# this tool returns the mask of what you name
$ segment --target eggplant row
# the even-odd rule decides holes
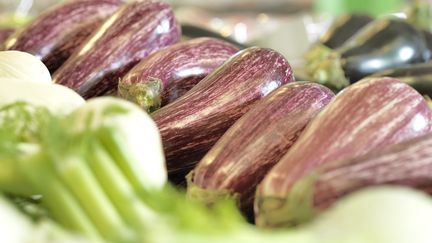
[[[238,51],[236,47],[231,44],[224,41],[212,38],[199,38],[173,45],[158,51],[142,61],[123,77],[119,84],[119,94],[120,96],[140,105],[144,109],[150,112],[158,109],[172,102],[184,94]]]
[[[318,84],[306,82],[295,82],[282,86],[257,103],[248,113],[243,116],[225,133],[205,156],[196,167],[191,175],[188,187],[188,193],[190,197],[203,201],[209,205],[221,197],[231,196],[237,198],[244,213],[249,216],[253,215],[253,202],[256,186],[264,177],[267,172],[276,164],[295,142],[307,124],[330,102],[334,95],[328,88]]]
[[[303,211],[297,211],[298,206],[308,202],[307,196],[304,192],[303,184],[295,183],[303,176],[318,166],[326,164],[330,162],[362,155],[376,149],[381,149],[394,144],[427,134],[431,128],[431,112],[422,96],[409,86],[397,80],[389,78],[376,78],[374,79],[366,79],[348,87],[335,98],[308,126],[294,145],[270,171],[258,187],[255,203],[256,217],[257,224],[264,226],[280,226],[300,222],[309,216]]]
[[[81,47],[77,49],[67,61],[54,73],[53,78],[54,82],[67,86],[75,90],[85,98],[89,98],[106,94],[116,93],[119,80],[124,75],[144,58],[156,51],[179,41],[180,37],[180,28],[176,21],[171,8],[168,4],[155,1],[135,1],[125,5],[103,23],[89,38]]]
[[[174,102],[153,113],[152,116],[159,128],[162,136],[164,149],[167,160],[167,166],[172,180],[184,182],[185,176],[210,149],[232,124],[244,114],[251,109],[256,102],[280,86],[293,80],[291,67],[282,55],[270,49],[253,47],[238,53],[209,75],[188,92]]]

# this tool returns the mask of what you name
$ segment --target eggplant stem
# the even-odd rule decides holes
[[[350,84],[346,77],[342,67],[342,63],[340,55],[335,51],[321,44],[316,44],[306,53],[305,58],[306,64],[305,69],[308,76],[314,81],[322,84],[334,90],[338,91],[346,87]]]
[[[317,173],[312,173],[301,179],[293,185],[289,193],[285,197],[281,196],[262,196],[258,193],[256,197],[255,207],[256,209],[256,224],[261,227],[268,228],[277,228],[297,226],[302,223],[307,222],[313,218],[315,214],[313,207],[313,200],[314,184],[317,177]]]
[[[431,25],[432,17],[432,7],[428,1],[421,0],[417,0],[412,3],[411,3],[409,8],[407,12],[407,21],[421,29],[424,29],[430,31],[432,30],[432,23]]]
[[[126,84],[120,82],[118,88],[118,94],[123,98],[137,104],[141,107],[146,111],[150,113],[160,108],[161,106],[161,96],[163,88],[163,84],[161,80],[156,78],[152,78],[147,81],[138,83]]]
[[[238,195],[235,193],[231,192],[227,190],[209,189],[203,188],[199,186],[193,182],[193,171],[186,176],[187,184],[187,194],[186,194],[189,199],[202,203],[203,203],[208,206],[210,206],[217,202],[221,200],[228,199],[234,199],[238,204]]]

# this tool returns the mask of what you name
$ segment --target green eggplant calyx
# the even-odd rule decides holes
[[[421,29],[423,29],[431,31],[432,29],[432,23],[431,25],[432,17],[432,6],[426,1],[418,1],[418,0],[413,3],[412,3],[409,8],[407,12],[407,20],[412,24]]]
[[[141,83],[128,84],[120,83],[118,88],[119,96],[137,104],[145,110],[150,113],[160,108],[161,106],[161,100],[162,100],[161,96],[163,89],[163,85],[161,79],[153,78],[148,81]]]
[[[313,207],[313,197],[314,193],[313,186],[315,182],[316,174],[312,173],[309,175],[304,177],[296,183],[294,185],[289,193],[285,196],[260,196],[258,192],[255,201],[256,215],[255,220],[257,225],[263,228],[286,228],[296,226],[309,221],[314,218],[316,213]]]
[[[305,68],[308,76],[314,81],[322,84],[334,90],[340,90],[344,88],[349,85],[349,82],[345,76],[342,66],[342,61],[340,55],[335,51],[321,44],[315,44],[307,53],[305,56],[305,60],[306,64]]]
[[[186,176],[187,184],[187,197],[192,200],[195,201],[202,203],[208,206],[210,206],[222,200],[231,199],[235,199],[236,202],[238,202],[237,197],[238,199],[238,194],[228,191],[229,190],[208,189],[201,187],[193,182],[193,171]]]

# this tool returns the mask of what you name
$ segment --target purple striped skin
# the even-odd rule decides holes
[[[15,31],[15,29],[13,28],[1,28],[0,31],[0,46],[3,46],[3,44]]]
[[[34,55],[42,60],[42,59],[46,57],[56,45],[68,33],[84,22],[103,17],[107,17],[117,10],[122,3],[122,0],[72,0],[62,4],[57,5],[43,13],[27,26],[18,31],[5,42],[5,50],[15,50],[27,52]]]
[[[200,82],[182,97],[152,114],[153,118],[160,129],[167,162],[167,166],[172,182],[184,182],[185,176],[236,120],[251,109],[256,102],[277,88],[293,80],[292,69],[284,57],[271,49],[252,47],[239,52]]]
[[[78,26],[71,31],[62,38],[52,49],[49,54],[42,59],[43,62],[47,67],[52,75],[61,65],[63,65],[66,61],[73,53],[76,50],[84,43],[93,32],[99,28],[106,18],[97,18],[83,23]]]
[[[86,99],[116,91],[120,79],[131,69],[144,58],[156,51],[179,41],[181,34],[180,28],[169,5],[159,1],[143,1],[134,1],[124,6],[112,16],[104,22],[100,28],[77,50],[73,54],[66,62],[63,66],[54,73],[53,78],[54,82],[64,85],[75,90]]]
[[[363,188],[369,186],[388,184],[395,185],[407,186],[422,190],[428,193],[432,193],[432,134],[427,135],[388,147],[382,150],[375,151],[365,155],[354,158],[333,162],[320,167],[314,173],[312,188],[313,196],[313,210],[321,211],[332,205],[339,197]]]
[[[256,187],[270,169],[276,164],[295,142],[300,134],[309,122],[330,102],[334,95],[331,90],[319,84],[306,82],[294,82],[283,86],[274,91],[257,104],[247,113],[238,120],[218,141],[200,162],[193,172],[192,187],[188,188],[188,193],[193,197],[208,203],[213,203],[212,199],[203,195],[216,193],[224,196],[228,194],[234,196],[239,200],[240,206],[246,215],[253,215],[253,200]],[[199,194],[194,195],[195,191]]]
[[[266,227],[275,227],[289,225],[293,217],[300,217],[295,213],[302,214],[301,210],[293,211],[289,202],[293,195],[303,190],[293,186],[302,176],[308,173],[318,166],[335,161],[363,155],[375,149],[379,149],[426,134],[431,130],[431,112],[422,96],[409,86],[395,79],[389,78],[373,78],[364,80],[350,86],[340,93],[307,127],[296,143],[281,160],[277,165],[272,168],[258,187],[255,203],[255,217],[258,225]]]
[[[148,111],[153,111],[172,102],[184,94],[238,51],[238,48],[227,42],[213,38],[199,38],[176,44],[158,51],[142,61],[129,72],[119,83],[119,94],[120,96],[140,105],[144,109]],[[153,86],[162,88],[154,90]]]

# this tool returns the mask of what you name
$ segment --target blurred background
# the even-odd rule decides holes
[[[175,8],[177,17],[182,24],[194,27],[199,27],[199,29],[185,29],[189,31],[196,31],[205,30],[214,32],[246,45],[256,45],[273,48],[284,54],[294,66],[301,65],[302,56],[312,43],[324,32],[331,22],[333,17],[341,13],[364,13],[378,17],[392,14],[403,18],[405,10],[413,4],[413,0],[299,0],[226,0],[212,1],[190,0],[168,0]],[[0,25],[21,25],[28,19],[59,2],[58,0],[0,0]]]

